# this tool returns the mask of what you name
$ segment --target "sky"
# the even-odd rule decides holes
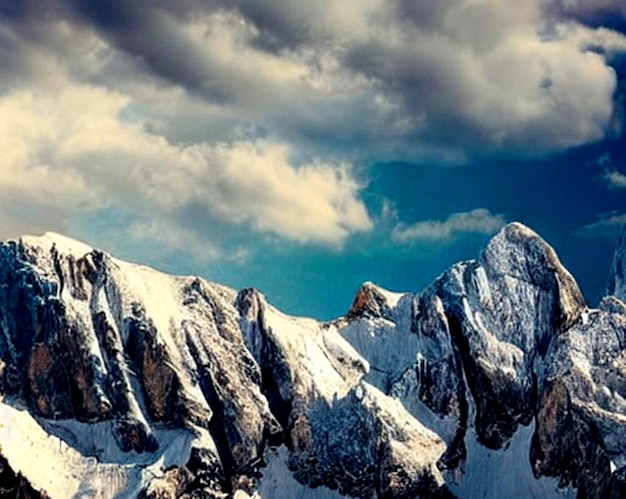
[[[0,239],[56,230],[122,257],[177,274],[196,274],[235,288],[257,287],[272,303],[288,313],[329,319],[346,313],[360,284],[368,280],[395,291],[419,291],[456,261],[477,257],[489,238],[509,221],[521,221],[553,245],[578,282],[591,306],[603,295],[617,232],[626,222],[626,8],[624,0],[307,0],[178,0],[0,0]]]

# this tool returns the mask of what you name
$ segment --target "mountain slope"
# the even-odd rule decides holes
[[[52,497],[217,497],[255,495],[270,497],[505,497],[601,497],[624,490],[626,417],[626,306],[623,302],[621,265],[626,257],[623,241],[616,252],[609,290],[618,296],[605,297],[599,309],[588,309],[575,281],[546,242],[522,224],[509,224],[494,237],[478,259],[454,265],[421,293],[391,293],[368,282],[360,289],[347,316],[326,323],[285,315],[271,306],[260,292],[248,288],[239,292],[193,277],[175,277],[117,259],[57,234],[0,243],[0,453],[14,472],[23,474],[32,487]],[[508,477],[492,484],[487,478]]]

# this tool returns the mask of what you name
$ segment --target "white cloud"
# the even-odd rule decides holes
[[[240,11],[258,30],[249,40],[257,54],[264,42],[273,46],[272,56],[290,59],[307,54],[304,83],[324,80],[333,91],[331,108],[325,95],[314,85],[283,85],[282,92],[291,100],[295,94],[304,106],[284,113],[271,109],[279,115],[271,127],[281,132],[281,119],[290,125],[293,140],[303,141],[316,134],[324,141],[338,142],[356,137],[369,144],[366,152],[373,155],[398,154],[419,159],[443,142],[448,156],[454,150],[471,154],[476,151],[515,151],[533,154],[570,147],[602,138],[611,119],[616,78],[604,54],[587,50],[620,51],[626,47],[626,37],[610,30],[587,28],[569,18],[549,17],[539,1],[501,2],[496,0],[439,2],[418,7],[401,0],[394,2],[369,2],[361,8],[348,1],[350,23],[339,30],[334,15],[306,15],[307,9],[330,13],[325,1],[312,2],[301,8],[290,2],[268,2],[258,6],[239,0]],[[358,91],[343,93],[338,82],[359,81]],[[271,100],[272,107],[286,102]],[[320,135],[319,122],[327,129]],[[340,119],[343,114],[354,119]]]
[[[361,186],[352,176],[349,165],[318,162],[296,166],[290,162],[288,145],[264,141],[250,142],[173,144],[164,137],[146,132],[142,123],[125,121],[122,117],[130,101],[129,97],[100,87],[66,82],[44,93],[40,90],[20,90],[0,98],[0,150],[0,188],[19,193],[39,202],[65,209],[94,211],[113,206],[153,219],[175,222],[186,213],[188,220],[178,220],[199,231],[212,219],[222,223],[238,225],[245,224],[257,231],[273,233],[287,239],[307,243],[340,246],[352,232],[370,230],[371,221],[359,196]],[[190,219],[188,207],[193,207],[197,219]]]
[[[608,53],[612,54],[626,51],[626,38],[624,35],[606,28],[601,28],[591,29],[582,25],[574,23],[568,23],[557,26],[557,32],[560,37],[567,38],[571,43],[575,43],[581,50],[599,48]]]
[[[161,2],[124,2],[124,9],[102,11],[102,4],[50,0],[43,9],[28,2],[16,18],[0,17],[0,193],[0,211],[10,232],[38,230],[45,225],[60,230],[82,212],[115,208],[135,215],[143,236],[156,238],[159,225],[182,240],[206,242],[212,229],[242,228],[304,243],[341,246],[351,234],[373,228],[350,164],[381,159],[461,162],[475,154],[539,154],[601,139],[615,116],[613,104],[617,76],[607,61],[612,53],[626,50],[626,36],[611,30],[587,28],[575,18],[585,2],[469,0],[426,2],[367,0],[334,1],[257,0]],[[394,238],[444,239],[462,231],[460,219],[396,227]],[[596,11],[618,8],[617,0],[597,0]],[[621,177],[613,175],[606,180],[619,185]]]
[[[475,209],[468,212],[455,213],[450,215],[446,220],[431,220],[418,222],[410,225],[399,223],[393,228],[391,236],[394,242],[402,244],[418,241],[425,242],[442,242],[447,241],[459,235],[468,233],[491,234],[500,229],[505,223],[504,216],[497,214],[493,214],[487,209]]]
[[[601,168],[604,172],[599,176],[609,189],[619,189],[626,188],[626,175],[618,171],[613,164],[613,160],[610,153],[604,153],[591,163],[594,166]]]
[[[603,174],[603,178],[608,184],[609,188],[613,188],[622,189],[626,188],[626,175],[621,173],[617,171],[608,171]]]
[[[575,235],[586,237],[606,237],[611,238],[615,237],[620,228],[626,224],[626,213],[610,213],[608,214],[600,215],[598,221],[581,227],[574,231]]]

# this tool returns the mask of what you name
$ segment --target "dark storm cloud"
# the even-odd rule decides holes
[[[598,26],[605,26],[608,24],[615,28],[621,25],[626,19],[626,4],[621,0],[544,0],[543,5],[544,9],[551,15],[558,18],[562,18],[569,17],[590,24]]]
[[[585,50],[603,48],[608,52],[625,49],[624,39],[616,35],[618,42],[608,49],[604,36],[589,30],[585,32],[587,40],[580,40],[561,28],[576,21],[576,10],[543,9],[539,3],[523,2],[506,6],[492,2],[471,3],[451,0],[439,2],[415,2],[401,1],[355,13],[363,15],[369,26],[378,26],[379,32],[357,25],[339,30],[332,23],[293,13],[290,2],[255,3],[254,10],[241,1],[238,7],[260,26],[260,33],[272,33],[287,46],[327,47],[323,42],[333,38],[340,48],[336,57],[345,70],[375,82],[377,93],[396,105],[393,114],[397,121],[407,124],[403,131],[406,141],[428,143],[433,149],[441,144],[466,150],[479,149],[535,153],[568,147],[603,138],[609,125],[615,76],[604,60]],[[555,29],[549,42],[540,39],[547,26]],[[599,12],[588,6],[586,13]]]
[[[513,3],[448,0],[438,2],[382,1],[377,0],[336,2],[321,0],[304,3],[291,0],[198,2],[62,0],[48,3],[42,14],[32,2],[23,2],[6,14],[20,19],[57,17],[92,27],[117,50],[126,54],[138,69],[227,108],[275,134],[285,133],[310,148],[349,150],[357,139],[376,145],[366,153],[375,158],[405,149],[406,157],[445,147],[462,155],[490,152],[543,153],[599,140],[606,135],[613,112],[613,96],[618,81],[606,58],[626,48],[626,40],[615,33],[608,49],[605,34],[576,23],[577,18],[624,12],[619,1],[573,2],[529,0]],[[344,115],[367,116],[350,122]],[[340,129],[351,126],[359,131],[353,134]],[[32,23],[21,21],[24,34]],[[542,39],[550,26],[550,40]],[[588,52],[594,46],[604,53]],[[120,80],[133,76],[120,73]],[[322,123],[330,133],[319,130]],[[378,140],[382,130],[385,141]]]
[[[145,66],[147,70],[171,82],[181,85],[191,91],[205,93],[208,98],[218,101],[228,101],[233,99],[228,82],[224,80],[217,67],[212,66],[210,57],[200,52],[197,47],[180,31],[180,27],[174,15],[179,11],[175,9],[165,11],[157,3],[153,4],[144,2],[128,2],[124,0],[103,1],[97,0],[88,2],[76,0],[72,2],[78,12],[94,23],[102,35],[116,47],[128,53]]]

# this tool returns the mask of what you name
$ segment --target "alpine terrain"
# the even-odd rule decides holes
[[[369,282],[361,286],[347,315],[328,322],[284,315],[254,289],[234,290],[199,278],[171,276],[125,261],[55,233],[0,243],[0,497],[101,498],[121,497],[162,498],[385,498],[448,497],[477,498],[626,497],[626,230],[622,232],[609,277],[608,294],[595,309],[588,306],[571,274],[563,267],[553,249],[529,228],[515,222],[501,229],[477,259],[453,265],[421,293],[392,293]]]

